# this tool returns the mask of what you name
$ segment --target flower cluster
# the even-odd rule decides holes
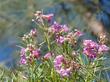
[[[35,19],[33,19],[31,20],[39,23],[42,25],[44,25],[44,20],[47,20],[49,23],[51,21],[53,16],[55,15],[51,14],[44,15],[42,11],[35,11],[37,12],[33,15],[35,15]]]
[[[70,76],[71,72],[71,67],[66,68],[65,65],[65,60],[63,56],[64,55],[60,55],[56,56],[56,57],[54,61],[54,66],[57,72],[58,73],[62,76],[68,76],[66,77]],[[63,66],[64,64],[64,68]]]
[[[58,44],[63,44],[66,40],[64,34],[64,33],[68,33],[69,31],[69,29],[67,25],[62,25],[56,22],[55,21],[49,29],[48,29],[50,33],[52,33],[53,34],[55,39]]]
[[[57,73],[58,73],[63,77],[69,77],[71,74],[73,70],[78,70],[80,67],[80,65],[76,62],[72,60],[67,60],[63,55],[59,55],[55,57],[57,58],[54,59],[54,66]]]
[[[56,34],[64,32],[68,32],[69,30],[69,29],[67,25],[62,25],[56,22],[54,22],[52,26],[50,28],[52,33],[56,33]]]
[[[22,39],[26,44],[26,48],[21,48],[21,54],[20,52],[21,56],[20,54],[21,57],[20,62],[21,64],[25,64],[29,61],[32,62],[34,58],[35,59],[38,59],[40,55],[40,49],[37,49],[35,45],[34,39],[37,35],[37,30],[35,29],[33,29],[29,32],[31,33],[27,33],[29,34],[23,36]]]
[[[91,40],[84,40],[83,43],[84,46],[83,53],[87,55],[88,57],[93,59],[96,58],[99,53],[106,52],[109,50],[109,46],[108,48],[107,46],[103,44],[104,45],[101,45]]]
[[[34,50],[36,49],[23,48],[21,49],[21,53],[20,57],[21,55],[20,64],[27,64],[28,61],[30,63],[33,62],[34,59],[38,59],[40,55],[41,54],[39,49]]]
[[[73,45],[75,45],[77,41],[77,39],[81,36],[83,36],[83,33],[77,29],[75,29],[75,32],[71,32],[66,35],[66,41],[69,41],[67,42]]]
[[[62,44],[66,41],[67,41],[72,44],[74,45],[76,42],[75,43],[76,39],[77,38],[83,35],[84,34],[80,31],[76,29],[75,28],[75,32],[69,32],[70,30],[68,26],[66,25],[60,25],[59,23],[55,22],[54,23],[49,29],[49,32],[53,33],[55,35],[55,39],[58,44]]]
[[[68,33],[70,32],[70,31],[69,27],[65,24],[59,24],[59,23],[55,21],[56,22],[52,22],[54,23],[48,27],[50,28],[46,28],[46,27],[42,29],[47,29],[49,34],[49,35],[53,35],[54,39],[58,44],[62,44],[66,41],[67,41],[72,44],[76,43],[75,42],[75,38],[78,37],[82,36],[84,34],[82,32],[76,29],[75,28],[75,32]],[[38,23],[37,24],[41,25],[42,28],[42,24],[44,26],[45,25],[44,21],[46,20],[51,21],[53,16],[55,15],[51,14],[44,15],[42,11],[36,11],[35,15],[35,19],[32,20]]]
[[[25,42],[30,40],[31,39],[32,39],[37,36],[37,30],[36,29],[32,29],[29,34],[25,34],[22,38],[23,41]]]

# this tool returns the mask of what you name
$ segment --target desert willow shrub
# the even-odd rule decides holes
[[[52,23],[54,14],[46,14],[46,15],[41,11],[36,11],[32,20],[34,22],[38,25],[39,28],[35,28],[30,31],[30,32],[26,34],[22,37],[23,45],[21,48],[20,57],[20,65],[25,69],[20,73],[22,73],[22,77],[23,79],[28,81],[29,82],[90,82],[97,81],[95,82],[103,81],[107,81],[101,77],[101,71],[104,67],[103,62],[105,58],[104,54],[109,50],[109,46],[108,48],[106,45],[99,42],[96,42],[92,40],[82,40],[79,44],[78,42],[80,37],[84,36],[84,33],[78,30],[79,29],[74,29],[74,31],[69,28],[68,25],[58,23],[58,22],[55,21],[53,22]],[[41,39],[42,38],[40,42],[38,39],[39,35]],[[42,32],[41,33],[41,34],[38,33]]]

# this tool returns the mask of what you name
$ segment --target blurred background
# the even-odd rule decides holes
[[[19,45],[21,45],[21,37],[27,32],[29,32],[29,30],[36,27],[36,25],[32,22],[33,14],[38,10],[43,10],[45,14],[51,13],[55,14],[55,15],[54,19],[60,23],[69,25],[69,27],[73,28],[77,28],[81,30],[82,31],[86,32],[86,38],[94,38],[91,34],[92,30],[93,31],[90,27],[99,28],[97,27],[102,28],[106,31],[109,32],[110,22],[110,0],[0,0],[0,61],[1,65],[4,65],[14,67],[19,56],[19,54],[17,53],[19,50],[20,49],[16,46]],[[99,24],[100,22],[100,26]]]

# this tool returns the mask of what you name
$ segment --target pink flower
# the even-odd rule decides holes
[[[101,52],[107,52],[110,48],[105,45],[99,45],[99,47],[98,51]]]
[[[51,27],[54,29],[52,29],[56,34],[56,32],[60,32],[62,27],[62,25],[58,24],[60,23],[55,22],[54,23]]]
[[[20,64],[26,64],[27,62],[27,60],[25,56],[26,55],[22,56],[20,60]]]
[[[60,44],[63,44],[65,40],[65,37],[61,36],[57,36],[59,37],[56,37],[56,42]]]
[[[84,40],[83,43],[84,46],[83,53],[87,55],[88,57],[93,59],[97,57],[97,55],[103,52],[107,52],[109,49],[110,48],[105,45],[100,45],[97,43],[91,40]]]
[[[45,19],[49,21],[51,21],[53,16],[55,15],[53,14],[48,14],[46,15],[42,15],[42,18]]]
[[[51,21],[53,16],[55,15],[53,14],[46,14],[46,15],[42,13],[44,12],[41,11],[36,11],[35,15],[34,13],[35,18],[31,20],[40,24],[43,24],[43,21],[46,20],[49,22]]]
[[[83,43],[84,47],[83,52],[85,54],[90,58],[92,59],[96,58],[97,54],[98,56],[98,51],[99,45],[95,42],[91,40],[84,40]]]
[[[38,49],[35,50],[34,51],[33,49],[32,54],[36,59],[39,58],[40,54],[40,50]]]
[[[96,58],[97,54],[97,51],[94,50],[96,49],[90,48],[85,47],[83,50],[83,53],[87,55],[88,57],[92,59]]]
[[[25,55],[25,48],[21,48],[20,55],[23,56]]]
[[[54,61],[54,65],[56,72],[60,74],[60,75],[64,77],[65,75],[66,77],[70,76],[71,70],[71,66],[70,68],[66,68],[65,65],[65,60],[63,56],[64,55],[60,55],[56,57]],[[64,66],[63,67],[63,65],[64,65]]]
[[[68,26],[66,25],[62,25],[62,31],[64,32],[68,32],[69,30]]]
[[[54,61],[54,66],[57,72],[58,71],[61,69],[62,63],[64,59],[63,55],[59,55],[58,57],[57,55]]]
[[[98,48],[98,44],[95,42],[91,40],[85,40],[84,39],[83,44],[85,47]]]
[[[57,33],[64,32],[68,32],[69,31],[69,27],[68,29],[67,25],[62,25],[56,22],[54,22],[54,23],[51,27],[54,32]]]
[[[20,54],[21,54],[20,58],[21,56],[20,60],[20,64],[26,64],[27,62],[25,50],[25,48],[22,48]]]
[[[49,59],[52,57],[52,53],[51,52],[47,52],[49,53],[45,54],[44,59],[48,60]]]
[[[54,63],[57,64],[61,63],[61,61],[62,63],[64,59],[63,55],[59,55],[57,56],[56,57]]]
[[[30,32],[30,35],[33,36],[37,36],[37,30],[36,29],[32,29]]]
[[[66,68],[68,69],[61,68],[59,72],[62,77],[66,77],[64,76],[69,77],[71,73],[71,68]]]
[[[79,37],[83,35],[84,34],[80,31],[76,29],[74,30],[77,31],[73,34]]]

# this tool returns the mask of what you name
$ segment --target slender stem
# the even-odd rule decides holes
[[[46,32],[44,32],[45,38],[48,46],[48,50],[51,51],[49,38]]]

